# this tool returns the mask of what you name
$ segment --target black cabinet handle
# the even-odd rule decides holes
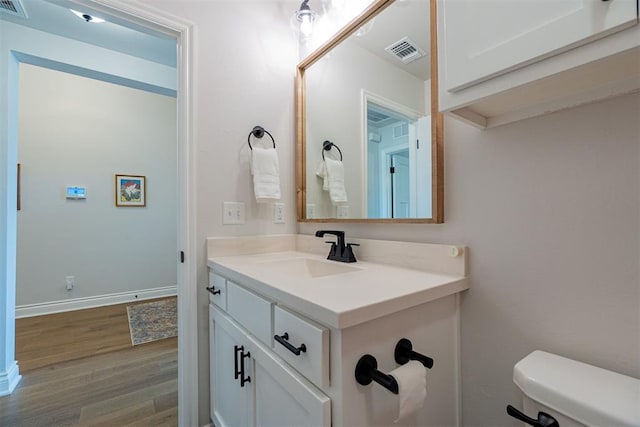
[[[235,345],[234,348],[234,379],[238,379],[241,373],[239,369],[238,356],[239,353],[243,351],[243,346],[239,346]]]
[[[534,419],[527,416],[521,412],[511,405],[507,405],[507,413],[511,416],[525,423],[535,427],[559,427],[559,423],[555,418],[548,414],[544,412],[538,412],[538,418]]]
[[[221,294],[221,290],[219,289],[216,290],[214,286],[213,286],[205,288],[207,291],[214,295]]]
[[[252,377],[248,376],[245,377],[245,368],[244,359],[246,358],[250,358],[251,356],[250,352],[244,353],[244,350],[242,346],[242,350],[240,354],[240,360],[241,358],[240,366],[241,364],[240,371],[240,383],[241,387],[244,387],[245,383],[251,382],[251,378]]]
[[[240,379],[240,383],[241,387],[244,387],[245,383],[250,382],[251,380],[250,376],[245,377],[245,369],[244,358],[250,358],[251,356],[250,352],[244,353],[244,346],[234,345],[234,379]]]
[[[274,335],[275,340],[286,348],[297,356],[299,356],[302,352],[306,352],[306,346],[304,343],[300,345],[301,346],[297,348],[288,342],[289,336],[287,332],[280,336],[278,335]]]

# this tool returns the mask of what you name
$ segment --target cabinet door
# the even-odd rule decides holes
[[[444,51],[440,56],[445,63],[445,72],[441,79],[447,91],[454,92],[540,60],[616,32],[636,24],[638,17],[636,0],[562,0],[552,1],[530,0],[438,0],[439,20],[438,26],[440,37],[444,36]]]
[[[280,427],[331,426],[331,400],[311,383],[296,372],[281,359],[256,341],[252,347],[253,374],[255,391],[255,425],[263,427]]]
[[[251,376],[251,361],[246,358],[241,360],[243,355],[249,351],[244,333],[221,312],[210,304],[210,380],[211,405],[210,414],[215,427],[239,427],[252,425],[252,383],[248,382],[241,386],[240,378],[236,378],[236,372],[244,363],[244,372],[239,373],[246,378]]]

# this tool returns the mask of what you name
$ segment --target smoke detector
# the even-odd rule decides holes
[[[407,64],[420,58],[426,56],[425,51],[418,47],[417,44],[407,37],[405,37],[400,40],[388,46],[385,50],[393,55],[405,64]]]
[[[19,17],[27,20],[27,15],[23,6],[20,0],[0,0],[0,13],[4,13],[8,14],[12,16]]]

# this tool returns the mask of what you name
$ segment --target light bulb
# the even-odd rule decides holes
[[[75,15],[84,20],[87,22],[96,23],[101,23],[105,22],[105,20],[88,14],[71,9],[70,9]]]
[[[312,22],[312,18],[310,14],[306,14],[301,17],[300,30],[300,32],[306,37],[310,36],[312,32],[312,26],[313,26]]]

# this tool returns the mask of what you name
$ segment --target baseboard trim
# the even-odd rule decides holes
[[[178,295],[177,294],[177,286],[164,287],[96,296],[49,302],[16,306],[15,319],[77,310],[144,300]]]
[[[19,373],[18,365],[16,361],[13,361],[6,372],[0,372],[0,397],[5,396],[10,394],[14,391],[21,379],[21,375]]]

